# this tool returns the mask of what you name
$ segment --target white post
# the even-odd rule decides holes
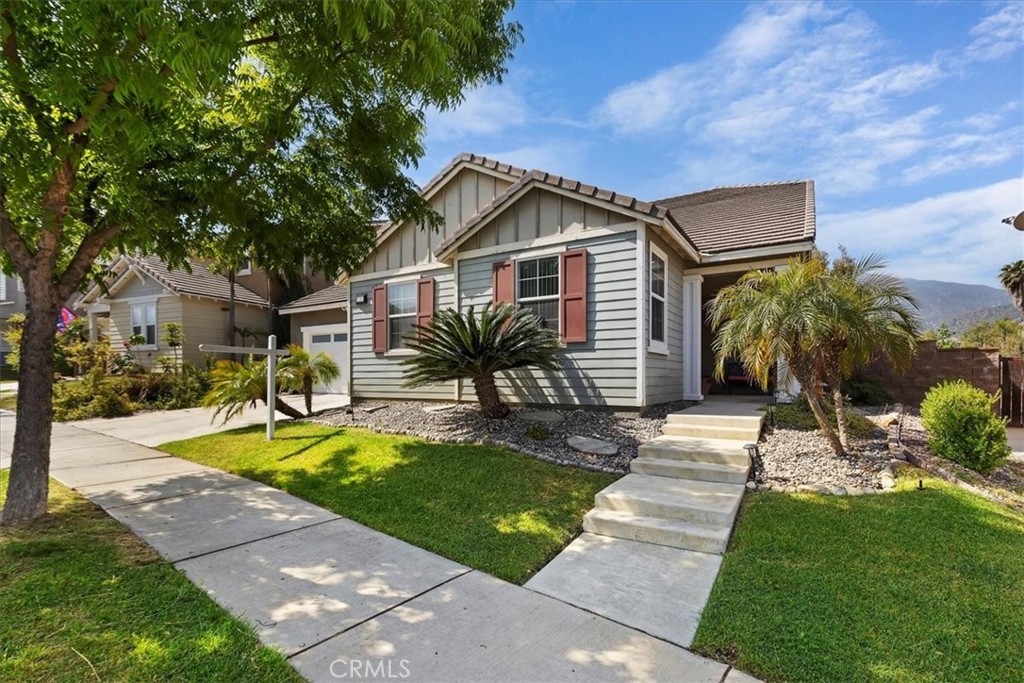
[[[275,431],[276,376],[276,335],[272,334],[268,336],[267,349],[268,349],[267,366],[267,411],[266,438],[268,441],[273,440]]]
[[[702,337],[703,319],[702,296],[703,275],[683,275],[684,348],[683,346],[683,399],[700,401],[704,399],[702,392]]]

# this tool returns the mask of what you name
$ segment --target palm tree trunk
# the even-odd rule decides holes
[[[312,404],[313,382],[312,377],[304,376],[303,379],[303,391],[307,415],[312,415]]]
[[[845,455],[845,449],[839,437],[828,420],[825,411],[820,402],[820,397],[807,390],[806,394],[809,406],[816,420],[823,435],[829,443],[836,455]]]
[[[832,395],[834,403],[839,439],[844,448],[849,448],[848,420],[845,407],[845,400],[842,392],[840,383],[837,381],[832,384]]]
[[[307,416],[284,402],[280,396],[276,396],[275,399],[275,410],[284,414],[293,419],[302,419]]]
[[[477,397],[481,407],[481,411],[484,416],[490,419],[501,419],[508,415],[509,409],[501,400],[495,384],[493,375],[483,375],[473,378],[473,382]]]

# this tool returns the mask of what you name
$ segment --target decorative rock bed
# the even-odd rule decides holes
[[[379,433],[409,435],[446,443],[474,443],[501,446],[553,463],[612,473],[626,473],[641,444],[660,435],[666,414],[692,404],[676,403],[654,407],[644,414],[585,409],[540,411],[514,408],[505,419],[491,420],[482,417],[476,404],[442,404],[412,401],[371,401],[354,407],[351,415],[344,409],[328,411],[318,416],[316,422],[336,426],[359,426]]]

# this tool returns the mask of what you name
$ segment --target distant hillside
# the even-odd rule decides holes
[[[917,313],[922,323],[922,330],[934,329],[945,322],[953,332],[960,332],[980,322],[1008,317],[1016,319],[1020,316],[1010,297],[1004,290],[989,286],[940,281],[903,278],[903,281],[919,303],[920,309]]]

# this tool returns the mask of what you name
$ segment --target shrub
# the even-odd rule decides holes
[[[930,389],[921,405],[922,420],[927,432],[931,449],[937,455],[984,474],[988,474],[1000,466],[1009,456],[1011,451],[1006,434],[1006,421],[996,416],[993,407],[999,395],[990,395],[963,380],[957,380],[940,383]]]
[[[121,388],[105,381],[101,371],[94,370],[84,379],[80,381],[58,383],[54,388],[54,419],[58,421],[66,421],[105,417],[119,417],[132,414],[136,407]]]
[[[893,403],[893,397],[890,391],[877,380],[855,375],[843,383],[843,388],[852,405],[867,406],[881,406]]]

